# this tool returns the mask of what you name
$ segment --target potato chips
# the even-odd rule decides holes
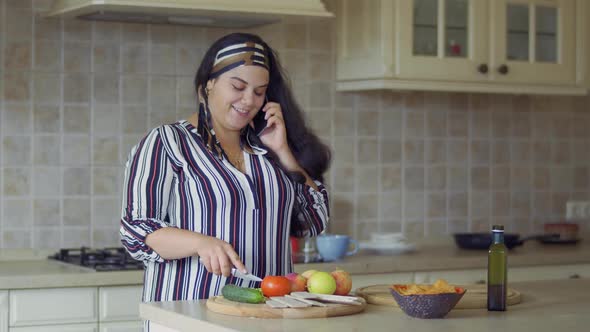
[[[450,285],[443,279],[438,279],[433,285],[425,284],[418,284],[396,285],[392,286],[399,294],[404,295],[415,295],[434,294],[451,293],[455,293],[456,291],[454,286]]]

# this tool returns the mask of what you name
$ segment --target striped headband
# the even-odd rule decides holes
[[[215,78],[227,71],[228,71],[241,65],[257,65],[265,68],[269,70],[268,58],[265,54],[265,50],[262,45],[252,42],[244,42],[246,43],[233,44],[222,49],[217,53],[210,76],[210,79]]]

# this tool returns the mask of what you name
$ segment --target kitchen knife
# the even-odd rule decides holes
[[[358,298],[354,296],[330,295],[326,294],[318,294],[306,292],[291,292],[290,296],[297,298],[308,299],[327,302],[358,305],[362,305]]]
[[[253,281],[262,281],[262,279],[256,276],[249,273],[243,273],[237,269],[236,268],[232,268],[231,273],[232,276],[243,279]]]
[[[256,276],[249,273],[243,273],[237,269],[236,268],[232,268],[231,271],[231,275],[235,277],[247,280],[260,282],[262,279]],[[199,261],[202,263],[203,262],[202,258],[199,257]]]

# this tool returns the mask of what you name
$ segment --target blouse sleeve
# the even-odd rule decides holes
[[[297,237],[305,237],[316,236],[322,232],[327,226],[329,218],[329,202],[327,190],[322,183],[318,181],[314,181],[318,187],[319,191],[305,184],[297,183],[295,185],[296,202],[293,215],[291,230],[291,234]]]
[[[170,196],[171,187],[174,180],[174,174],[171,163],[163,145],[160,129],[154,129],[131,151],[126,166],[122,202],[122,212],[120,234],[122,244],[134,259],[140,260],[161,262],[165,261],[161,256],[145,243],[147,235],[159,229],[170,226],[167,222],[167,208]]]

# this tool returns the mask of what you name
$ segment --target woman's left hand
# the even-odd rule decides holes
[[[263,132],[261,133],[260,138],[263,144],[273,151],[275,154],[280,155],[289,149],[287,141],[287,134],[284,120],[280,104],[273,102],[269,102],[259,111],[265,113],[264,116],[267,121],[267,125]]]
[[[305,171],[299,164],[289,147],[287,139],[287,132],[280,104],[273,102],[269,102],[259,111],[265,113],[265,118],[267,121],[267,126],[259,136],[262,143],[274,152],[277,156],[282,164],[287,170],[300,172],[306,177],[306,184],[312,187],[316,190],[319,190],[317,186]]]

